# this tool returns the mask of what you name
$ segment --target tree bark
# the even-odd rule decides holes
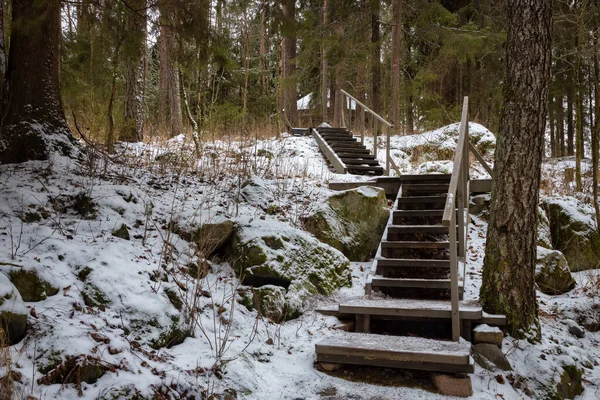
[[[593,186],[592,190],[594,207],[596,216],[597,227],[600,227],[600,207],[598,203],[598,177],[599,157],[600,121],[599,114],[600,116],[600,64],[598,52],[599,51],[597,38],[594,34],[593,46],[594,74],[594,109],[595,119],[592,131],[592,144],[591,148],[592,154],[592,174]]]
[[[573,97],[573,87],[575,86],[575,82],[573,78],[573,71],[571,66],[567,73],[567,155],[571,156],[575,154],[574,147],[574,117],[573,104],[575,100]]]
[[[548,111],[549,117],[548,117],[550,128],[550,157],[552,158],[556,157],[555,152],[556,132],[554,116],[554,96],[550,94],[549,101]]]
[[[175,39],[173,29],[173,19],[171,14],[166,6],[158,7],[161,14],[159,68],[160,72],[159,93],[159,122],[166,129],[168,120],[169,136],[172,137],[181,134],[183,130],[179,70],[175,62],[174,52],[175,50]]]
[[[564,99],[564,95],[561,94],[558,98],[556,105],[556,109],[557,121],[556,125],[557,131],[557,157],[564,157],[565,155],[564,119],[564,109],[563,105]]]
[[[120,137],[121,140],[129,142],[137,142],[142,140],[144,119],[143,110],[143,99],[145,82],[144,79],[144,74],[146,62],[146,27],[147,20],[146,13],[146,0],[135,0],[130,2],[130,6],[135,10],[128,10],[126,22],[127,26],[126,32],[127,50],[125,54],[127,68],[125,79],[125,102],[124,127]]]
[[[65,118],[60,93],[59,77],[61,21],[61,9],[60,0],[13,0],[10,51],[6,75],[6,90],[4,98],[5,111],[0,144],[0,163],[16,163],[32,160],[47,160],[54,151],[66,156],[73,155],[75,149],[72,143],[72,137]]]
[[[381,61],[380,24],[379,20],[380,6],[380,0],[371,0],[371,80],[372,78],[371,87],[371,103],[373,111],[379,114],[381,106]]]
[[[282,31],[284,44],[283,59],[283,67],[282,69],[284,76],[282,87],[283,93],[283,104],[287,119],[292,126],[297,126],[297,84],[295,63],[296,63],[296,26],[295,0],[285,0],[282,7],[283,15]]]
[[[389,120],[394,126],[395,131],[399,133],[400,127],[400,110],[399,106],[400,88],[400,55],[402,43],[402,0],[392,0],[392,25],[391,54],[391,90],[389,114]]]
[[[328,67],[327,51],[327,47],[324,42],[322,45],[322,54],[321,77],[321,95],[322,117],[323,122],[329,121],[328,112]],[[322,25],[324,34],[323,43],[328,35],[324,32],[327,32],[328,16],[328,0],[324,0],[323,3]]]
[[[506,49],[506,77],[503,88],[504,100],[495,156],[494,175],[494,184],[491,197],[491,210],[487,236],[481,292],[481,301],[485,311],[506,315],[510,334],[519,338],[527,337],[539,341],[540,335],[535,286],[535,275],[539,189],[547,109],[547,102],[538,100],[548,98],[551,56],[550,50],[551,4],[545,0],[509,0],[507,8],[508,22]]]

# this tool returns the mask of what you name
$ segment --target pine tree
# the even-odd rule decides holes
[[[548,98],[551,56],[550,48],[551,16],[550,3],[545,0],[509,0],[507,8],[508,20],[506,51],[506,76],[504,86],[504,101],[497,141],[494,170],[494,184],[491,197],[490,216],[487,235],[482,284],[480,296],[483,307],[488,312],[506,315],[511,334],[517,337],[529,336],[535,340],[540,338],[535,285],[535,270],[537,243],[537,211],[547,109],[547,102],[538,100]]]

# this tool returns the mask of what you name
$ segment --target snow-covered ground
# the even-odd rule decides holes
[[[163,399],[196,398],[262,399],[440,399],[440,395],[417,388],[377,385],[339,378],[314,369],[314,344],[333,333],[339,320],[316,313],[315,308],[362,296],[370,263],[351,263],[353,287],[342,289],[329,297],[316,297],[307,302],[302,317],[277,325],[239,304],[239,283],[229,263],[212,259],[207,277],[195,282],[184,270],[200,261],[193,245],[168,229],[174,224],[189,228],[229,219],[244,223],[258,218],[299,227],[301,219],[319,205],[330,192],[327,183],[369,178],[331,173],[312,137],[285,137],[269,140],[226,140],[204,143],[200,158],[193,158],[193,146],[181,135],[165,144],[135,144],[121,147],[117,153],[126,164],[106,164],[102,155],[89,152],[84,163],[58,157],[50,161],[0,166],[0,271],[31,270],[58,289],[58,293],[38,302],[26,302],[30,326],[26,339],[0,354],[0,377],[11,370],[15,385],[15,398],[70,399],[158,398]],[[570,335],[565,319],[577,320],[580,315],[600,309],[598,270],[576,273],[577,288],[562,296],[539,295],[543,342],[535,345],[506,338],[502,347],[513,366],[514,372],[491,372],[477,367],[472,379],[476,399],[527,399],[526,385],[535,393],[566,363],[583,364],[585,389],[581,399],[600,399],[599,345],[600,334],[587,332],[582,340]],[[393,137],[391,154],[403,173],[442,172],[451,170],[451,162],[431,159],[425,145],[435,143],[436,149],[451,148],[456,141],[452,126],[410,137]],[[69,356],[87,355],[108,371],[94,383],[43,384],[38,380],[48,371]],[[478,297],[484,251],[486,222],[476,217],[470,228],[470,244],[465,299]],[[169,301],[168,292],[175,293],[196,309],[193,334],[180,344],[168,348],[155,345],[168,330],[186,323],[184,314]],[[262,182],[261,196],[246,198],[240,188],[250,175]],[[481,125],[471,124],[471,131],[483,141],[494,139]],[[112,235],[125,224],[131,237],[127,240]],[[482,167],[473,164],[472,177],[487,177]],[[384,142],[380,137],[378,157],[385,161]],[[273,204],[281,211],[271,215],[264,210]],[[366,147],[373,147],[372,138],[366,138]]]

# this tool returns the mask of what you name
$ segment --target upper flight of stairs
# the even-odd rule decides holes
[[[366,284],[367,298],[341,303],[337,308],[323,312],[353,321],[353,332],[339,332],[315,346],[317,363],[352,364],[413,369],[460,374],[471,373],[474,369],[474,363],[470,353],[472,324],[505,325],[505,316],[487,315],[477,302],[459,301],[459,313],[462,325],[460,342],[452,341],[450,290],[450,272],[448,227],[442,225],[442,217],[450,175],[422,176],[405,176],[392,210]],[[463,284],[462,277],[459,281],[459,295],[462,300]]]
[[[319,147],[329,161],[333,166],[337,173],[346,173],[364,175],[383,175],[384,169],[366,147],[354,138],[350,132],[344,128],[321,127],[311,129]]]

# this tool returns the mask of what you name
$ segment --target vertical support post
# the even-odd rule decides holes
[[[390,149],[391,133],[392,127],[388,125],[387,129],[386,146],[386,175],[390,177]]]
[[[365,110],[362,106],[361,108],[360,124],[361,130],[361,144],[364,145],[365,126]]]
[[[373,135],[374,139],[373,150],[373,154],[375,158],[376,160],[377,158],[377,146],[378,138],[377,134],[378,126],[378,122],[377,118],[373,118]]]
[[[341,110],[340,111],[341,119],[341,123],[343,128],[347,128],[345,118],[345,107],[346,97],[344,93],[340,92],[341,97],[340,102],[341,102],[340,106]]]
[[[456,240],[457,233],[456,218],[456,213],[452,212],[449,227],[450,260],[450,264],[451,286],[450,290],[451,294],[452,328],[452,341],[458,341],[460,337],[459,301],[458,284],[458,264]]]

